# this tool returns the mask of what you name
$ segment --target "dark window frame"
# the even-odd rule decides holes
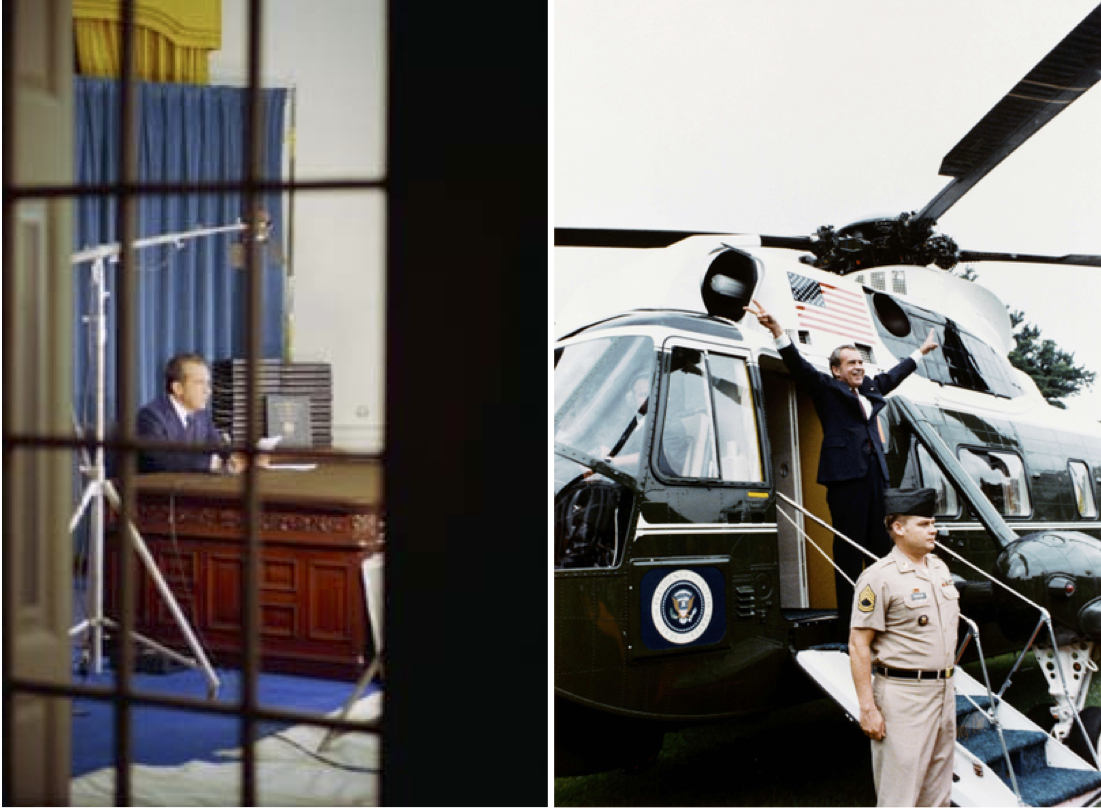
[[[258,691],[260,668],[259,553],[260,501],[256,475],[247,470],[244,476],[245,545],[243,579],[242,692],[237,704],[132,690],[136,561],[132,552],[119,553],[119,658],[116,681],[110,686],[59,683],[51,679],[4,677],[13,697],[22,694],[66,698],[92,698],[115,703],[115,804],[129,804],[132,798],[131,767],[135,764],[129,739],[135,705],[169,707],[192,713],[236,717],[242,741],[241,805],[258,805],[257,758],[253,748],[261,722],[274,720],[358,732],[381,732],[380,726],[370,726],[361,721],[298,712],[259,704]],[[263,192],[280,192],[289,195],[306,192],[384,192],[389,217],[389,177],[393,167],[388,149],[382,177],[348,177],[313,181],[260,179],[258,153],[262,146],[260,53],[264,0],[250,0],[247,11],[247,67],[248,117],[243,145],[248,173],[241,182],[181,183],[138,182],[136,168],[136,123],[133,103],[135,4],[122,0],[121,42],[120,167],[119,181],[108,185],[5,183],[5,220],[11,217],[19,201],[74,199],[87,196],[116,197],[120,267],[141,266],[135,251],[137,202],[141,196],[199,192],[243,194],[243,209],[254,210]],[[110,446],[120,459],[118,479],[122,501],[121,520],[132,520],[134,504],[130,494],[136,469],[133,339],[138,302],[132,272],[120,271],[114,295],[119,314],[116,337],[120,437],[91,442],[71,436],[10,433],[10,447],[32,453]],[[261,358],[258,310],[261,303],[260,274],[253,269],[259,258],[255,250],[249,250],[245,262],[248,289],[245,310],[248,416],[246,453],[253,454],[264,423],[257,374]],[[5,42],[13,53],[14,26],[5,14]],[[14,93],[14,71],[5,71],[5,89]],[[13,138],[4,141],[5,163],[15,148]],[[387,56],[393,52],[393,29],[388,27]],[[348,460],[379,456],[344,454]]]

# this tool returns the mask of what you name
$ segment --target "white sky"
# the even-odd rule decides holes
[[[918,210],[949,182],[937,174],[942,159],[961,137],[1096,5],[1097,0],[923,0],[917,4],[884,0],[552,0],[552,189],[554,226],[704,230],[810,236],[818,226]],[[1101,89],[1094,87],[1019,148],[943,216],[938,227],[964,249],[1046,254],[1101,253]],[[1101,419],[1101,268],[989,263],[976,265],[982,282],[1099,377],[1091,392],[1065,401],[1072,410]],[[577,279],[567,250],[553,250],[555,296]]]

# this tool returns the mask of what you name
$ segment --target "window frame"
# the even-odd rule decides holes
[[[1004,455],[1012,457],[1020,464],[1020,475],[1017,479],[1027,500],[1028,507],[1026,511],[1021,513],[1009,513],[1000,508],[991,500],[991,504],[1003,518],[1010,519],[1016,519],[1023,520],[1031,518],[1035,511],[1033,495],[1029,483],[1030,477],[1025,459],[1018,451],[1003,447],[993,447],[978,445],[960,445],[957,449],[957,458],[974,483],[982,490],[982,482],[974,477],[968,469],[963,457],[963,453],[967,452],[972,454],[979,453],[990,455]]]
[[[1090,469],[1089,463],[1083,460],[1071,458],[1066,462],[1078,517],[1084,520],[1097,520],[1101,514],[1101,509],[1098,505],[1097,486]],[[1084,512],[1080,506],[1078,497],[1079,483],[1078,479],[1075,475],[1073,469],[1076,465],[1081,467],[1084,473],[1083,477],[1085,484],[1084,491],[1088,493],[1089,504],[1092,508],[1092,513]]]
[[[677,335],[668,337],[662,343],[660,373],[658,388],[659,402],[658,417],[649,454],[650,469],[656,478],[669,486],[720,486],[730,488],[758,488],[769,484],[770,466],[766,461],[765,449],[768,445],[761,409],[761,398],[755,386],[760,385],[751,360],[751,352],[747,349]],[[705,387],[714,461],[719,477],[688,477],[672,476],[661,472],[657,462],[657,453],[661,449],[668,412],[671,366],[673,351],[680,347],[700,352],[706,372]],[[718,427],[710,361],[710,354],[716,354],[742,362],[745,369],[750,399],[748,406],[752,414],[757,460],[761,480],[731,480],[723,478]]]
[[[938,510],[934,515],[939,519],[958,519],[963,512],[962,501],[959,492],[949,478],[942,471],[925,445],[919,439],[916,443],[915,451],[918,474],[921,481],[922,487],[930,487],[939,492],[939,488],[927,479],[926,468],[933,468],[944,484],[946,492],[951,492],[951,497],[954,501],[954,509],[943,513]],[[923,458],[927,463],[923,462]]]
[[[63,682],[43,676],[14,676],[5,669],[5,691],[12,699],[91,698],[111,702],[115,710],[115,804],[126,805],[133,799],[132,776],[135,759],[129,740],[136,706],[170,707],[186,714],[230,717],[237,723],[241,739],[257,739],[261,722],[280,721],[352,732],[381,734],[381,727],[345,716],[309,715],[260,702],[258,684],[261,671],[260,551],[261,501],[254,462],[243,475],[242,524],[245,533],[242,584],[241,695],[231,702],[132,689],[138,563],[132,552],[119,553],[119,664],[115,678],[109,686],[84,684],[77,676]],[[190,193],[241,194],[243,210],[254,210],[264,193],[282,193],[290,206],[296,193],[382,193],[385,199],[384,220],[391,219],[390,177],[394,170],[393,149],[387,149],[380,177],[344,176],[325,180],[263,179],[256,159],[263,137],[260,109],[262,88],[261,60],[264,1],[247,3],[245,25],[248,110],[242,145],[248,170],[241,180],[222,182],[145,182],[137,178],[137,123],[131,91],[138,80],[134,72],[135,4],[121,0],[121,71],[117,79],[123,90],[118,124],[119,178],[103,185],[80,185],[73,178],[50,186],[5,180],[5,230],[22,202],[70,201],[87,195],[116,199],[120,267],[140,266],[135,254],[137,208],[141,197],[182,195]],[[119,359],[117,374],[119,437],[89,440],[75,435],[41,434],[15,429],[5,435],[5,455],[15,449],[34,458],[50,456],[59,450],[108,449],[119,454],[120,521],[132,521],[135,505],[133,493],[138,449],[134,439],[136,375],[133,359],[134,323],[140,305],[132,272],[122,271],[112,296],[119,313],[116,338]],[[246,337],[243,350],[247,365],[245,393],[248,401],[245,453],[255,459],[263,422],[257,373],[261,359],[259,309],[262,304],[258,249],[246,250],[246,298],[243,309]],[[259,762],[253,742],[244,742],[241,751],[240,805],[259,805]],[[342,456],[345,461],[382,458],[378,453],[348,452]],[[11,94],[19,90],[13,71],[5,71],[4,86]],[[394,28],[387,26],[387,67],[394,52]],[[14,137],[4,141],[5,162],[17,153]],[[15,614],[5,614],[5,630],[18,631]],[[384,103],[389,137],[393,98]],[[5,43],[12,47],[15,32],[5,27]],[[12,758],[14,745],[9,744],[4,753],[5,767]],[[382,270],[390,273],[393,259],[388,256]],[[5,716],[5,735],[9,730],[10,716]]]

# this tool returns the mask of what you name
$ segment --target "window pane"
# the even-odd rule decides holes
[[[960,462],[1000,514],[1011,516],[1028,516],[1032,510],[1026,483],[1023,463],[1017,455],[1006,452],[960,449]]]
[[[718,432],[720,455],[719,462],[722,479],[732,481],[761,481],[763,477],[754,404],[745,361],[733,357],[711,354],[709,358],[715,415]]]
[[[1079,515],[1088,518],[1096,518],[1098,514],[1092,483],[1090,479],[1088,467],[1085,463],[1078,461],[1071,461],[1069,465],[1076,503]]]
[[[602,459],[610,456],[630,473],[637,473],[644,436],[655,352],[652,341],[646,337],[620,337],[599,339],[572,345],[563,349],[555,369],[555,441]]]
[[[713,424],[713,417],[703,356],[699,350],[676,348],[672,352],[667,405],[657,464],[659,472],[667,476],[703,479],[717,479],[718,475]]]
[[[924,446],[918,445],[918,455],[922,482],[924,486],[935,489],[937,493],[936,516],[956,516],[959,512],[959,503],[956,489],[948,480],[934,461]]]

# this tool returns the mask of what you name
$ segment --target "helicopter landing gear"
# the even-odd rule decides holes
[[[1065,742],[1069,749],[1088,762],[1092,762],[1094,756],[1090,749],[1101,750],[1101,707],[1095,706],[1090,706],[1081,711],[1080,717],[1086,732],[1084,736],[1077,724],[1072,726]]]
[[[1049,692],[1055,701],[1051,711],[1056,719],[1050,734],[1065,743],[1076,725],[1074,714],[1075,707],[1085,716],[1085,700],[1093,674],[1097,669],[1095,647],[1092,641],[1082,641],[1064,646],[1055,651],[1049,647],[1035,647],[1033,652],[1047,681]],[[1091,732],[1091,737],[1095,743],[1097,732]],[[1086,759],[1091,761],[1092,755],[1087,753]]]

